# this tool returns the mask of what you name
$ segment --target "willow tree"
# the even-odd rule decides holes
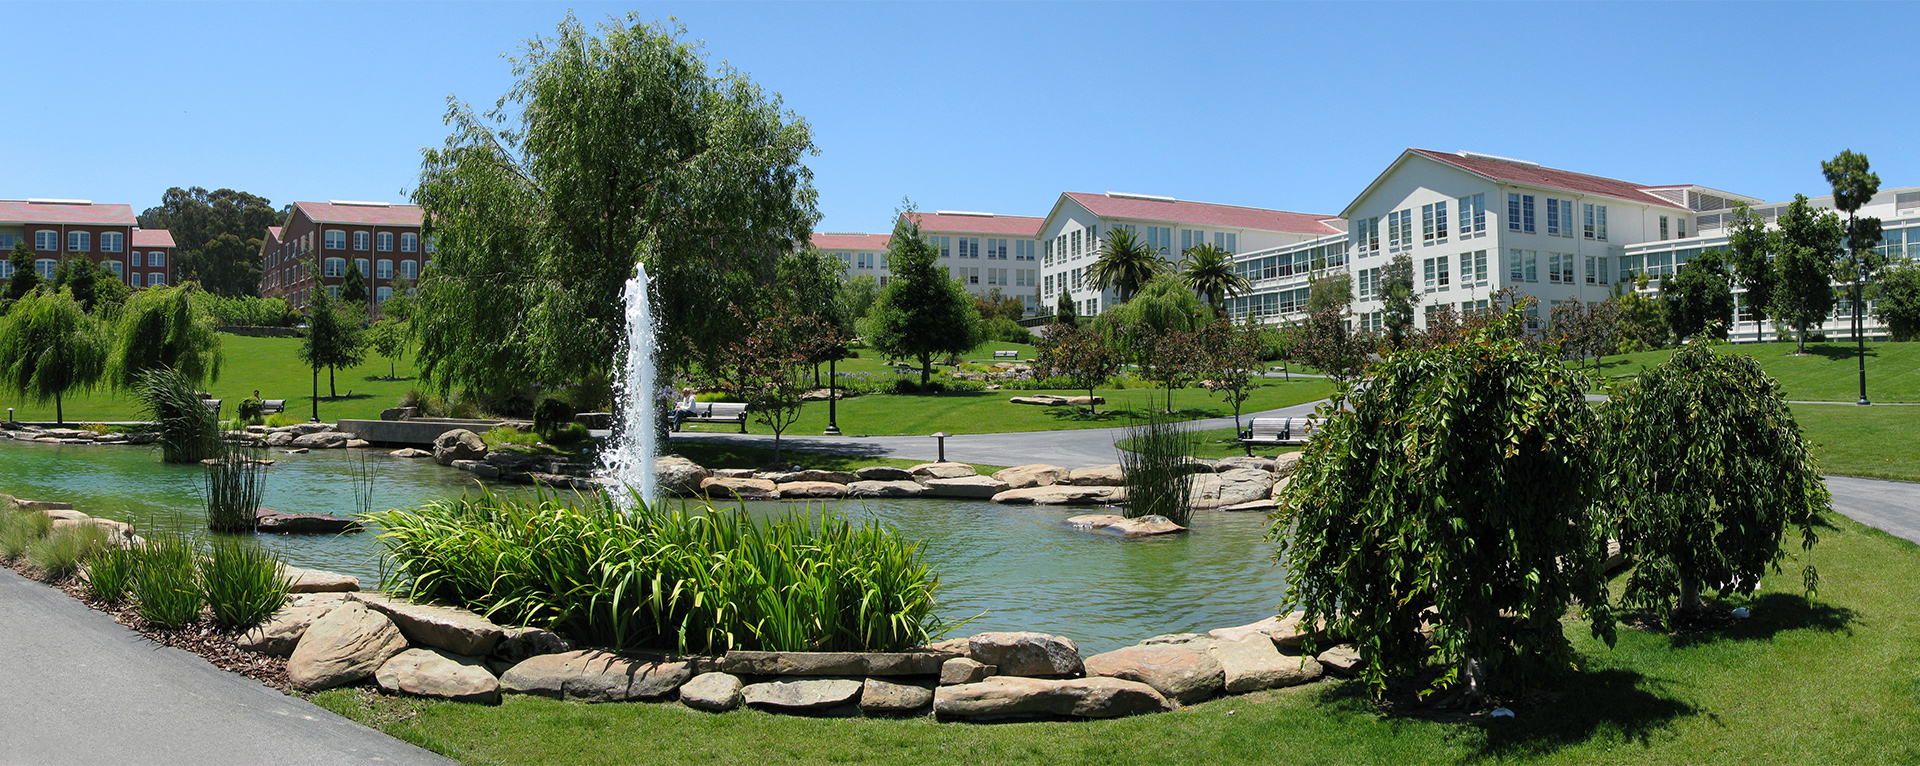
[[[422,374],[444,390],[456,386],[489,393],[607,378],[625,347],[623,289],[641,261],[649,274],[662,362],[681,367],[710,356],[740,336],[744,328],[730,307],[760,308],[779,256],[807,240],[818,216],[810,172],[800,161],[815,151],[807,123],[744,74],[725,65],[712,66],[679,25],[642,24],[634,14],[590,30],[569,14],[552,37],[531,39],[511,61],[517,81],[494,109],[483,112],[452,99],[445,119],[454,131],[441,148],[426,150],[414,201],[422,205],[435,260],[420,282],[417,360]]]
[[[218,380],[224,356],[214,318],[191,298],[197,286],[190,282],[174,287],[153,287],[138,292],[123,306],[109,363],[109,376],[115,388],[128,389],[136,385],[142,373],[159,369],[175,369],[194,385]]]
[[[1691,344],[1624,386],[1603,411],[1606,462],[1611,468],[1609,497],[1624,554],[1636,562],[1623,595],[1624,604],[1667,612],[1677,603],[1681,615],[1699,612],[1702,585],[1712,585],[1724,593],[1751,593],[1769,567],[1777,571],[1787,526],[1798,526],[1802,548],[1811,548],[1818,539],[1813,527],[1830,507],[1830,496],[1777,384],[1749,356],[1713,354],[1704,344]],[[1809,590],[1818,579],[1811,565],[1803,572]]]
[[[106,333],[101,323],[83,309],[70,292],[36,291],[21,298],[0,322],[0,387],[40,403],[52,401],[56,408],[56,423],[64,424],[63,398],[72,392],[90,390],[104,375],[108,344]]]
[[[1602,515],[1591,503],[1597,468],[1590,442],[1595,419],[1572,370],[1525,347],[1522,340],[1484,326],[1458,343],[1391,354],[1361,386],[1344,384],[1321,413],[1328,420],[1307,448],[1277,509],[1272,533],[1280,543],[1276,556],[1289,567],[1286,599],[1352,642],[1367,663],[1362,675],[1378,692],[1390,678],[1423,675],[1435,660],[1446,668],[1434,683],[1470,698],[1486,694],[1489,685],[1517,685],[1571,665],[1573,652],[1559,620],[1578,601],[1596,634],[1611,641],[1613,628],[1599,557]]]

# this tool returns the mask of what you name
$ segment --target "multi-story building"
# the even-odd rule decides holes
[[[1007,297],[1018,297],[1025,303],[1028,315],[1037,311],[1036,291],[1039,269],[1036,256],[1041,218],[958,211],[910,214],[921,229],[922,237],[939,250],[939,264],[974,295],[984,295],[997,288]],[[813,246],[845,261],[849,278],[862,275],[874,276],[883,287],[892,279],[886,252],[891,240],[891,235],[847,232],[829,232],[812,235]]]
[[[0,258],[7,257],[18,243],[27,242],[35,252],[34,269],[44,278],[52,278],[61,260],[83,256],[106,267],[132,287],[171,284],[174,242],[166,230],[142,230],[130,205],[80,200],[30,199],[26,200],[0,200]],[[0,266],[0,279],[12,278],[11,263]]]
[[[350,262],[356,264],[376,305],[386,302],[398,284],[416,282],[429,263],[435,246],[421,234],[422,211],[415,205],[335,200],[327,202],[296,202],[282,226],[270,227],[261,245],[261,295],[286,299],[295,309],[307,305],[317,287],[327,290],[330,297],[337,298]]]
[[[891,235],[853,232],[824,232],[812,234],[811,242],[815,248],[840,259],[846,266],[848,279],[863,275],[874,277],[883,287],[891,278],[887,256]]]

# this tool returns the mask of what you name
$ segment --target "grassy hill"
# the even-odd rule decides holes
[[[1713,346],[1715,353],[1748,355],[1757,359],[1768,374],[1778,380],[1790,400],[1852,403],[1858,399],[1857,349],[1853,343],[1808,343],[1806,356],[1791,356],[1797,345],[1791,342],[1725,345]],[[1866,352],[1868,395],[1873,402],[1920,402],[1920,343],[1867,343]],[[1670,357],[1673,349],[1604,357],[1599,362],[1601,374],[1617,379],[1628,379]]]

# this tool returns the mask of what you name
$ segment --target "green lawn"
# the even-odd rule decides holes
[[[1203,430],[1194,433],[1198,441],[1193,457],[1211,459],[1247,455],[1248,451],[1238,440],[1238,432],[1231,428]],[[1251,454],[1255,456],[1272,457],[1283,453],[1300,451],[1301,446],[1288,446],[1269,445],[1253,447]],[[1120,449],[1132,450],[1133,439],[1123,439],[1117,445]]]
[[[682,457],[709,469],[726,468],[756,468],[773,463],[773,449],[741,445],[689,442],[683,441],[664,446],[663,450]],[[926,461],[850,455],[802,452],[791,449],[782,449],[781,462],[807,469],[851,471],[870,466],[889,466],[907,468]],[[972,464],[981,475],[988,475],[1007,467],[998,465]]]
[[[1854,403],[1859,397],[1857,347],[1850,343],[1808,343],[1806,356],[1791,356],[1797,345],[1791,342],[1713,346],[1715,352],[1745,354],[1756,358],[1767,372],[1779,382],[1790,400]],[[1920,343],[1888,343],[1868,343],[1866,347],[1868,397],[1875,402],[1920,402]],[[1600,362],[1601,374],[1618,379],[1630,378],[1671,356],[1672,349],[1605,357]],[[1568,363],[1589,366],[1591,362]]]
[[[1822,591],[1810,600],[1800,593],[1797,559],[1752,598],[1734,600],[1754,613],[1726,630],[1672,637],[1623,627],[1617,647],[1610,649],[1570,622],[1566,630],[1580,651],[1582,672],[1515,705],[1518,718],[1463,723],[1378,708],[1355,683],[1331,683],[1210,701],[1172,713],[1108,721],[940,725],[929,720],[809,719],[743,711],[711,716],[671,704],[581,704],[515,696],[499,707],[424,701],[350,689],[317,694],[313,701],[344,715],[465,762],[514,764],[715,763],[1406,763],[1548,762],[1561,763],[1840,763],[1920,761],[1920,616],[1911,599],[1920,584],[1920,548],[1840,518],[1809,557],[1822,571]]]
[[[258,338],[221,333],[220,338],[226,355],[219,380],[205,385],[202,389],[224,400],[222,417],[233,417],[235,406],[257,388],[265,399],[287,399],[287,414],[304,420],[311,411],[312,371],[298,361],[299,338]],[[409,357],[393,367],[398,380],[383,380],[389,373],[388,360],[369,353],[368,361],[360,366],[334,373],[339,399],[328,399],[327,371],[321,370],[319,414],[326,421],[342,418],[378,419],[380,411],[394,406],[406,391],[419,386]],[[128,395],[103,387],[88,394],[65,399],[65,419],[71,423],[142,420],[137,406]],[[54,403],[38,404],[10,394],[0,396],[1,406],[16,408],[15,419],[28,421],[53,421]]]
[[[1813,446],[1813,452],[1823,473],[1920,482],[1920,428],[1920,406],[1803,405],[1792,405],[1792,412]]]

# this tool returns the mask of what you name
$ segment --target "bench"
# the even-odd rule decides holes
[[[261,401],[259,412],[262,416],[273,414],[284,414],[286,399],[266,399]]]
[[[745,434],[748,405],[744,403],[710,402],[696,402],[690,415],[686,416],[682,422],[738,422],[740,433]]]
[[[221,409],[223,401],[222,399],[204,398],[201,401],[202,405],[204,406],[217,417]]]
[[[997,350],[993,352],[994,358],[999,359],[1003,358],[1014,359],[1018,358],[1018,350]]]
[[[1241,432],[1239,439],[1250,456],[1252,445],[1279,445],[1302,444],[1308,441],[1313,433],[1324,421],[1308,417],[1290,417],[1286,418],[1255,418],[1250,421],[1247,429]]]

